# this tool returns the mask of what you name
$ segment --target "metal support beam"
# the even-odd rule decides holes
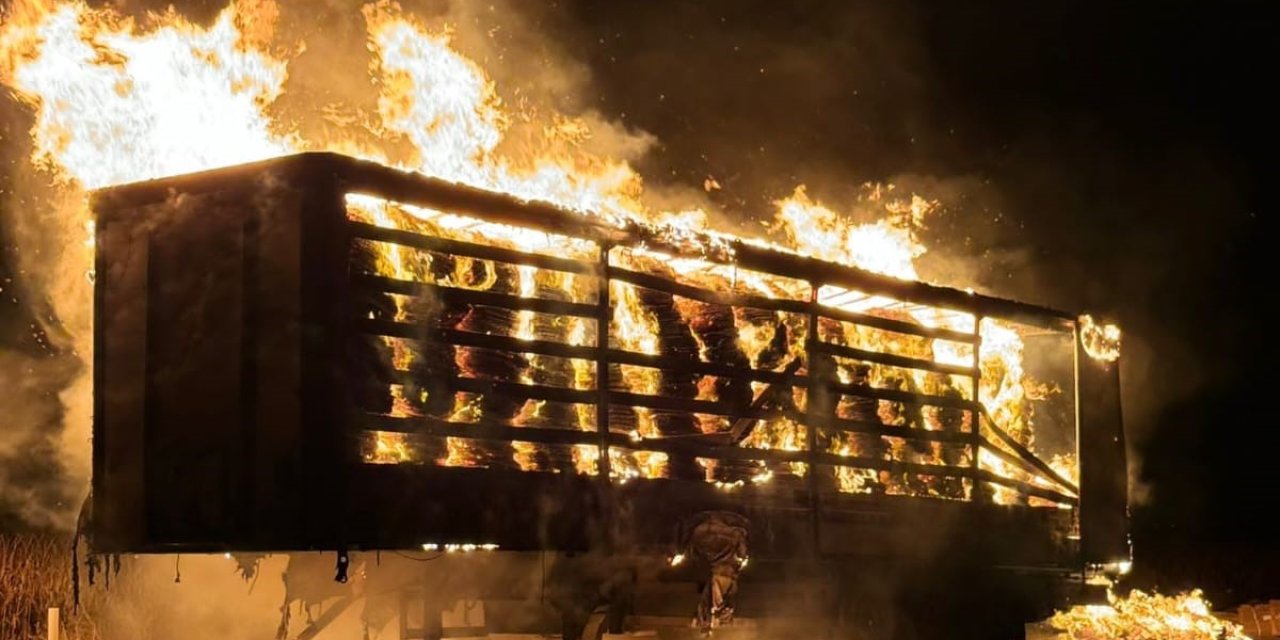
[[[603,241],[599,246],[597,273],[596,339],[595,344],[596,378],[597,397],[596,404],[596,421],[599,438],[599,455],[597,461],[597,471],[606,490],[611,490],[611,464],[609,456],[610,423],[609,414],[610,401],[609,366],[608,353],[612,311],[610,286],[611,282],[610,261],[611,244]]]
[[[973,319],[972,350],[971,399],[981,406],[981,348],[982,344],[981,331],[983,316],[974,314]],[[970,413],[970,446],[972,454],[971,467],[977,473],[980,469],[980,461],[982,449],[981,424],[985,412]],[[985,501],[987,496],[976,474],[971,486],[970,501]]]
[[[807,319],[806,352],[809,383],[807,388],[805,413],[808,418],[805,422],[807,473],[810,502],[813,554],[816,558],[821,552],[821,526],[817,458],[817,425],[820,419],[827,417],[831,409],[830,390],[825,383],[829,376],[825,363],[825,357],[821,356],[817,344],[820,340],[818,333],[818,315],[811,310]],[[820,283],[810,281],[811,292],[810,305],[817,305]]]

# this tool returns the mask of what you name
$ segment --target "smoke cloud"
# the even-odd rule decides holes
[[[0,339],[0,389],[4,389],[4,401],[0,406],[0,522],[9,517],[36,528],[68,529],[73,525],[88,486],[91,397],[89,366],[92,354],[90,256],[82,193],[53,187],[46,176],[30,169],[25,157],[30,148],[24,137],[30,121],[11,101],[0,103],[0,133],[5,141],[2,158],[9,170],[0,175],[0,247],[0,275],[8,271],[1,284],[4,305],[0,325],[8,329]]]
[[[67,469],[64,465],[58,436],[67,413],[54,390],[65,388],[76,376],[77,363],[65,358],[27,355],[15,352],[0,353],[0,386],[11,401],[6,402],[4,418],[0,418],[0,527],[9,528],[8,518],[38,528],[65,529],[78,505],[79,492],[66,479]]]

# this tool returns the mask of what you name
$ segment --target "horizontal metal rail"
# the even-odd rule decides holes
[[[835,381],[827,381],[825,386],[844,395],[893,401],[903,403],[952,408],[976,413],[981,411],[981,406],[978,402],[955,397],[922,394],[892,389],[886,389]]]
[[[1011,488],[1025,495],[1041,498],[1061,505],[1078,506],[1079,498],[1075,496],[1066,494],[1019,480],[1004,477],[987,470],[976,469],[973,476],[978,480]]]
[[[749,403],[674,397],[666,395],[648,394],[611,389],[608,395],[611,404],[653,409],[680,413],[714,415],[735,418],[769,419],[783,416],[780,410],[766,408],[752,409]],[[472,377],[428,376],[413,377],[407,374],[402,376],[404,381],[439,383],[448,388],[479,393],[501,393],[527,399],[540,399],[567,402],[593,403],[595,398],[590,391]],[[887,398],[925,405],[949,399],[943,397],[920,395],[862,386],[850,386],[848,394],[871,398]]]
[[[705,303],[757,308],[806,315],[813,313],[835,320],[897,333],[970,344],[974,342],[974,336],[969,333],[940,328],[925,327],[914,323],[845,310],[803,300],[772,298],[749,294],[718,292],[674,281],[660,276],[611,267],[608,276],[611,280],[616,280]]]
[[[415,416],[407,417],[398,417],[370,414],[358,414],[353,418],[365,428],[378,431],[440,437],[456,437],[503,442],[528,442],[541,444],[582,445],[596,445],[598,437],[593,426],[590,430],[543,427],[518,427],[490,421],[470,422],[454,422],[436,418]],[[620,442],[626,439],[624,435],[619,437]]]
[[[663,370],[668,369],[704,375],[795,386],[803,386],[807,384],[806,376],[788,372],[728,365],[694,359],[683,359],[660,355],[645,354],[617,349],[609,349],[606,354],[610,363]]]
[[[928,327],[910,322],[877,316],[838,308],[817,303],[814,307],[819,316],[835,320],[892,332],[960,343],[971,344],[976,342],[975,336],[971,333],[941,328]]]
[[[434,340],[451,345],[589,360],[595,360],[596,351],[594,347],[570,345],[557,342],[518,338],[447,329],[424,329],[412,324],[362,318],[356,322],[357,329],[370,334],[421,340]],[[831,381],[825,386],[845,395],[886,400],[910,404],[945,407],[977,412],[982,410],[980,403],[962,398],[925,394]],[[710,375],[747,374],[744,370],[687,359],[657,357],[611,349],[608,354],[622,356],[612,362],[688,372],[702,368]],[[728,406],[718,402],[659,397],[645,394],[627,394],[639,398],[636,406],[654,406],[694,412],[721,413]],[[750,370],[749,378],[803,386],[809,383],[808,376],[783,374],[762,370]]]
[[[1062,477],[1059,473],[996,425],[984,407],[980,407],[982,422],[986,428],[996,435],[1000,442],[1011,449],[1026,462],[1032,465],[1047,477],[1074,494],[1079,496],[1079,488],[1073,483]]]
[[[924,429],[903,425],[891,425],[875,422],[860,421],[829,417],[818,419],[816,427],[823,431],[834,431],[902,438],[902,439],[961,444],[968,446],[973,444],[971,436],[968,432]]]
[[[454,346],[471,347],[578,359],[595,360],[595,347],[563,344],[558,342],[479,333],[449,329],[421,327],[413,324],[382,320],[362,318],[353,322],[355,330],[366,334],[442,343]]]
[[[496,394],[506,397],[535,400],[544,400],[556,402],[578,404],[594,404],[596,397],[595,389],[581,390],[551,386],[464,377],[440,378],[452,390],[483,394]]]
[[[985,437],[979,436],[979,443],[982,449],[990,452],[1008,463],[1013,465],[1029,475],[1034,476],[1040,476],[1042,473],[1038,467],[1030,463],[1021,457],[1011,453],[993,443]],[[1048,478],[1058,485],[1074,494],[1074,487],[1068,483],[1065,487],[1061,482]]]
[[[715,415],[736,418],[767,419],[778,416],[776,411],[765,409],[753,409],[748,405],[724,401],[698,400],[620,391],[610,391],[609,396],[610,403],[681,413]]]
[[[610,267],[608,274],[610,280],[624,282],[634,285],[705,303],[728,306],[747,307],[802,314],[808,313],[810,309],[808,302],[783,298],[768,298],[763,296],[739,293],[718,292],[682,283],[655,275],[632,271],[618,267]]]
[[[899,367],[924,370],[933,372],[973,377],[977,376],[978,372],[971,367],[939,363],[929,360],[855,348],[823,341],[816,341],[815,345],[819,351],[838,357]]]
[[[610,448],[615,446],[633,451],[655,451],[669,454],[727,460],[779,463],[801,462],[834,467],[844,467],[974,480],[1007,486],[1027,495],[1037,497],[1060,504],[1073,505],[1079,503],[1077,498],[1021,481],[1003,477],[984,470],[975,470],[969,467],[920,463],[841,455],[830,453],[742,447],[718,447],[685,440],[645,440],[637,443],[626,434],[611,432],[607,437]],[[528,427],[516,427],[489,422],[463,423],[423,417],[397,417],[362,414],[354,418],[365,428],[381,431],[439,437],[451,437],[504,442],[523,442],[558,445],[598,445],[600,436],[594,431]]]
[[[593,404],[594,390],[580,390],[512,382],[501,382],[470,378],[437,378],[441,385],[437,388],[448,392],[497,393],[518,399],[541,400],[571,404]],[[905,425],[893,425],[828,417],[818,419],[815,427],[824,434],[845,433],[962,445],[970,449],[974,444],[971,434],[965,432],[927,429]],[[633,444],[640,442],[648,443],[669,440],[700,442],[724,447],[736,445],[731,432],[726,430],[707,433],[673,434],[647,437],[640,441],[630,440]],[[797,411],[761,409],[740,409],[729,415],[707,411],[698,413],[752,421],[786,419],[804,425],[805,414]],[[558,430],[577,430],[579,426],[572,424],[539,426]],[[634,395],[620,392],[610,392],[610,400],[633,399]],[[1001,450],[1000,454],[1030,471],[1025,462]],[[689,414],[694,412],[679,411],[674,414]],[[410,381],[409,376],[402,376],[402,381]],[[644,396],[644,398],[662,398],[659,396]],[[644,405],[623,405],[627,408]],[[658,411],[672,411],[659,407]],[[719,410],[724,407],[708,407]]]
[[[580,303],[534,297],[528,297],[403,280],[367,274],[353,274],[350,281],[355,289],[419,297],[454,305],[478,305],[594,319],[595,303]]]
[[[348,221],[347,228],[352,237],[395,244],[418,249],[493,261],[530,266],[557,271],[596,276],[596,266],[588,262],[468,242],[425,235],[399,229],[381,227],[364,222]]]
[[[409,323],[359,318],[355,320],[356,330],[372,335],[394,337],[419,341],[430,341],[434,337],[453,346],[462,346],[581,359],[594,359],[594,347],[568,345],[557,342],[533,340],[453,330],[428,329]],[[607,349],[606,354],[608,363],[663,370],[670,369],[702,375],[797,386],[808,384],[805,376],[787,372],[722,364],[690,358],[674,358],[670,356],[647,354],[617,349]],[[467,333],[453,342],[443,337]],[[582,349],[592,350],[592,356],[584,356]]]

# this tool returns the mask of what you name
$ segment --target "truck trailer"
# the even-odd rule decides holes
[[[1088,594],[1088,576],[1126,566],[1129,556],[1125,454],[1117,358],[1097,351],[1097,328],[1079,314],[874,273],[727,236],[570,210],[327,153],[309,153],[109,188],[93,193],[96,233],[93,469],[90,538],[95,554],[326,553],[341,580],[354,555],[393,551],[448,555],[423,572],[457,574],[458,594],[420,584],[426,611],[448,610],[454,600],[529,600],[511,568],[539,566],[563,586],[554,602],[532,595],[564,638],[581,637],[592,612],[607,611],[605,626],[619,632],[647,619],[684,618],[703,630],[734,628],[731,617],[796,629],[815,624],[833,637],[993,637]],[[433,613],[401,628],[402,637],[445,637]],[[1018,373],[990,355],[1016,341]],[[504,623],[491,603],[487,632],[501,631]]]

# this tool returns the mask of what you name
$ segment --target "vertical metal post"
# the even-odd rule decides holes
[[[603,485],[609,486],[611,469],[609,454],[610,424],[609,415],[609,366],[607,356],[609,341],[611,314],[610,275],[610,254],[612,244],[601,241],[600,246],[596,317],[596,360],[597,412],[596,419],[599,438],[599,455],[597,461],[597,471],[602,480]]]
[[[91,470],[89,499],[92,512],[97,513],[95,525],[99,532],[111,529],[113,537],[119,533],[112,514],[108,509],[107,491],[104,479],[106,464],[106,442],[110,432],[104,419],[106,414],[105,396],[108,392],[103,379],[106,363],[106,309],[104,303],[109,272],[105,267],[104,246],[107,240],[105,229],[107,215],[100,215],[94,210],[94,245],[93,298],[92,303],[93,323],[92,377]],[[97,542],[111,545],[100,532]],[[76,586],[78,597],[78,580]]]
[[[243,301],[241,323],[242,327],[240,381],[241,413],[240,417],[241,441],[240,468],[232,504],[239,504],[234,535],[246,540],[256,533],[259,492],[254,491],[258,438],[261,427],[259,423],[259,379],[260,375],[259,336],[262,297],[260,276],[261,260],[261,216],[270,214],[249,209],[242,224],[241,282]]]
[[[1083,434],[1081,421],[1082,399],[1080,391],[1081,373],[1081,355],[1082,347],[1080,326],[1078,321],[1071,324],[1073,347],[1072,351],[1073,367],[1073,383],[1074,399],[1073,409],[1075,420],[1075,439],[1076,449],[1074,453],[1078,462],[1082,458],[1082,439]],[[1079,484],[1079,477],[1076,484]]]
[[[1129,538],[1128,475],[1120,380],[1121,359],[1108,362],[1094,359],[1086,354],[1077,357],[1078,436],[1080,549],[1085,563],[1110,563],[1133,558]]]
[[[349,284],[346,259],[336,259],[349,254],[350,243],[344,191],[335,174],[318,159],[305,165],[295,179],[305,187],[300,202],[300,333],[300,422],[302,433],[301,457],[305,471],[300,483],[304,516],[294,523],[297,537],[307,540],[309,545],[334,550],[344,546],[348,530],[355,524],[346,515],[349,475],[332,472],[358,459],[346,422],[352,405],[350,398],[351,389],[345,368],[333,364],[341,362],[351,333]]]
[[[981,333],[982,315],[975,311],[974,316],[972,351],[972,368],[971,372],[972,386],[971,398],[972,402],[971,418],[970,449],[972,454],[971,467],[973,474],[971,489],[970,501],[980,501],[983,495],[980,478],[980,458],[982,438],[981,433],[981,422],[984,414],[980,411],[981,405],[980,393],[981,379],[981,350],[982,340]]]
[[[818,294],[820,285],[810,281],[811,292],[808,308],[808,328],[805,344],[808,386],[806,390],[806,436],[808,485],[810,496],[811,523],[813,551],[815,558],[820,552],[820,508],[818,472],[816,461],[817,445],[817,427],[826,416],[826,412],[829,401],[829,391],[826,386],[827,373],[818,356]]]
[[[1071,322],[1073,346],[1073,377],[1075,428],[1076,460],[1078,466],[1084,456],[1084,434],[1081,418],[1082,408],[1081,381],[1082,349],[1080,321]],[[1078,473],[1076,477],[1080,500],[1073,511],[1074,534],[1083,542],[1082,536],[1084,527],[1081,517],[1084,498],[1082,489],[1084,477],[1083,473]],[[1083,544],[1076,544],[1075,549],[1075,559],[1082,585],[1086,580],[1086,550]]]
[[[61,636],[60,632],[61,628],[60,615],[60,608],[49,608],[47,614],[47,640],[60,640]]]

